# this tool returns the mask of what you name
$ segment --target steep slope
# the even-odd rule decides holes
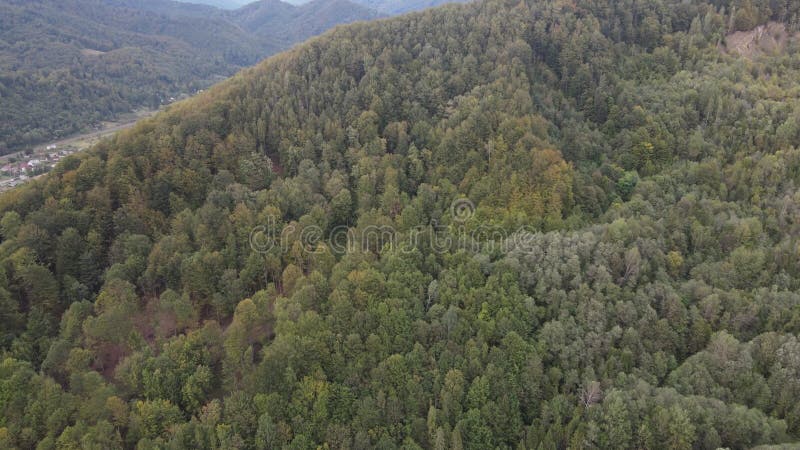
[[[341,27],[264,62],[58,166],[54,173],[0,197],[0,347],[0,448],[584,448],[746,448],[797,441],[800,437],[800,294],[800,195],[800,106],[797,55],[754,55],[752,61],[720,52],[719,43],[733,19],[723,11],[747,12],[758,25],[794,15],[759,4],[642,1],[618,2],[491,0]]]

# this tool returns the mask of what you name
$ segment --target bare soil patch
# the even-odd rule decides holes
[[[750,59],[763,55],[772,55],[779,54],[785,51],[790,40],[797,38],[797,35],[790,35],[783,23],[775,22],[771,22],[761,25],[752,30],[746,31],[738,31],[727,35],[722,50],[730,54],[735,54]]]

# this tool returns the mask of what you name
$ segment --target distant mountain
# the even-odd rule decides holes
[[[262,0],[248,5],[230,13],[231,19],[245,30],[262,39],[270,39],[276,42],[288,44],[303,40],[309,36],[319,34],[336,25],[377,18],[382,16],[377,11],[365,7],[348,0],[316,0],[297,6],[277,0]]]
[[[250,2],[246,0],[178,0],[185,3],[202,4],[213,6],[222,9],[235,9],[243,6]]]
[[[399,14],[412,11],[416,11],[449,3],[465,3],[470,0],[354,0],[358,3],[364,6],[381,12],[387,14]]]
[[[346,0],[318,0],[302,6],[295,6],[276,0],[264,0],[235,11],[226,11],[212,6],[164,0],[66,0],[55,3],[49,0],[0,0],[0,151],[0,155],[28,145],[76,133],[89,125],[141,106],[156,107],[167,98],[206,87],[263,58],[338,24],[379,17],[378,13]]]
[[[384,14],[391,15],[400,14],[408,12],[421,10],[441,5],[447,3],[465,3],[471,0],[352,0],[356,3]],[[297,5],[307,4],[309,0],[287,0],[287,2]]]

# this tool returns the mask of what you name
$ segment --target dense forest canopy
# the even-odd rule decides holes
[[[64,160],[50,175],[0,197],[0,448],[448,449],[529,448],[741,449],[800,442],[800,195],[799,2],[791,1],[553,0],[487,0],[340,28],[272,58],[88,151]],[[755,33],[768,23],[780,24],[788,37],[782,47],[740,54],[727,43],[733,32]],[[341,246],[338,231],[354,241]]]

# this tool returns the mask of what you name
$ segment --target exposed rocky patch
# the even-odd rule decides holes
[[[792,35],[787,30],[785,24],[778,22],[771,22],[759,26],[752,30],[746,31],[738,31],[727,35],[725,39],[723,50],[730,54],[737,54],[746,58],[751,59],[763,55],[772,55],[781,53],[785,51],[789,42],[793,39],[797,39],[797,34]]]

